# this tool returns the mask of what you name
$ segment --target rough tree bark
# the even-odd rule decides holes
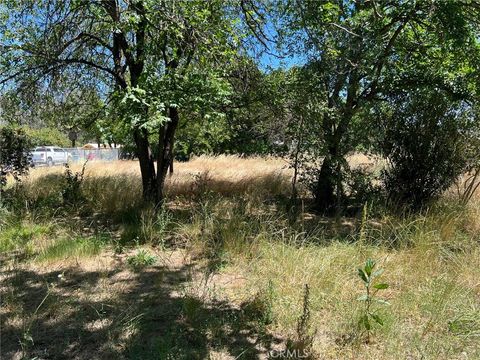
[[[137,150],[137,154],[139,161],[141,173],[142,181],[143,196],[144,200],[148,201],[157,200],[156,173],[154,163],[154,158],[151,151],[150,146],[148,139],[148,135],[145,130],[138,129],[134,129],[134,139],[136,146]]]
[[[159,203],[163,201],[164,195],[164,186],[167,173],[173,161],[173,153],[174,137],[179,121],[179,115],[177,107],[169,107],[169,115],[170,121],[161,127],[159,134],[159,148],[157,160],[157,202]]]

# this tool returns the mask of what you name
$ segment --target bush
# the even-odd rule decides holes
[[[459,176],[464,172],[466,165],[466,158],[463,145],[464,133],[468,129],[471,118],[466,105],[462,102],[453,100],[442,92],[429,92],[418,90],[397,96],[394,101],[395,111],[387,123],[384,140],[382,146],[385,157],[389,160],[389,166],[383,173],[384,184],[389,197],[392,202],[414,209],[420,208],[435,198],[452,185]]]
[[[24,132],[20,129],[15,129],[7,127],[0,128],[0,194],[7,183],[7,175],[11,175],[17,181],[19,181],[21,176],[27,173],[30,166],[30,158],[29,151],[31,146],[31,142]]]

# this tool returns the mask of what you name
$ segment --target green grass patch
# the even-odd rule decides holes
[[[107,244],[109,239],[104,236],[94,236],[90,237],[62,238],[56,241],[51,245],[40,251],[37,257],[37,261],[44,261],[60,259],[64,259],[72,257],[88,257],[98,255]]]
[[[50,235],[52,232],[52,226],[46,225],[40,225],[25,223],[21,223],[7,226],[0,231],[0,253],[26,248],[27,244],[39,238]]]

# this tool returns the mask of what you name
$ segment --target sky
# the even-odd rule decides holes
[[[290,51],[282,51],[282,49],[278,49],[279,45],[275,40],[279,37],[271,20],[265,25],[264,32],[271,41],[264,41],[268,48],[266,49],[264,45],[254,38],[250,40],[251,49],[249,51],[249,55],[258,60],[258,64],[263,71],[267,72],[282,68],[287,69],[297,65],[301,65],[306,63],[306,57],[298,53]]]

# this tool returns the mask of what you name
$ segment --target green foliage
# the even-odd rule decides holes
[[[37,257],[37,261],[49,261],[69,258],[90,257],[100,253],[108,240],[110,239],[100,235],[86,237],[80,236],[71,238],[71,237],[62,238],[57,240],[47,247],[40,251]]]
[[[52,145],[56,146],[65,147],[70,147],[71,143],[66,134],[62,132],[56,128],[49,127],[45,127],[37,129],[28,127],[22,127],[26,134],[31,140],[32,146]]]
[[[143,249],[139,249],[136,254],[128,257],[127,261],[129,265],[133,270],[137,271],[142,269],[148,266],[154,265],[157,261],[156,257],[145,250]]]
[[[278,153],[284,149],[286,124],[284,114],[288,101],[288,96],[292,96],[292,93],[288,94],[288,84],[289,76],[288,72],[280,69],[266,73],[259,68],[259,64],[248,58],[240,58],[233,63],[228,72],[232,91],[229,104],[225,108],[225,133],[227,134],[214,152],[236,153],[248,155],[255,154],[267,154]]]
[[[144,180],[144,196],[155,202],[162,200],[166,170],[169,166],[180,112],[185,112],[185,120],[203,119],[211,113],[223,113],[210,104],[225,104],[222,100],[230,92],[224,69],[240,43],[235,22],[230,15],[231,7],[220,1],[187,0],[160,2],[152,0],[130,2],[88,2],[76,1],[65,3],[58,0],[53,7],[43,1],[31,3],[13,3],[8,10],[0,6],[0,17],[4,20],[0,26],[0,44],[3,50],[0,56],[0,84],[8,82],[12,87],[21,88],[24,83],[40,83],[49,88],[74,91],[75,85],[82,89],[92,88],[101,93],[100,99],[109,99],[113,119],[125,123],[119,126],[105,117],[98,126],[86,126],[99,138],[118,139],[118,134],[131,143],[133,137]],[[93,123],[105,114],[101,106],[86,122]],[[84,120],[71,116],[68,128],[78,127],[78,123]],[[157,172],[148,154],[153,150],[159,155],[155,157],[158,163]],[[61,22],[51,22],[50,18],[62,18]]]
[[[0,127],[0,196],[7,182],[7,176],[12,176],[16,181],[20,181],[20,176],[27,174],[30,166],[30,157],[29,152],[31,148],[31,142],[23,130],[9,127]]]
[[[365,304],[358,324],[367,332],[367,341],[369,341],[373,323],[376,323],[382,326],[384,324],[384,320],[375,308],[375,304],[389,305],[388,301],[377,297],[376,294],[380,291],[388,288],[390,286],[386,283],[376,282],[376,279],[383,273],[383,269],[374,270],[377,263],[373,260],[369,258],[365,263],[364,267],[358,269],[358,275],[365,287],[366,293],[357,299]]]
[[[295,173],[291,193],[296,197],[297,178],[306,181],[315,198],[315,207],[326,213],[339,212],[359,206],[371,198],[375,179],[351,169],[346,159],[354,151],[386,153],[395,164],[386,176],[387,190],[392,194],[397,182],[401,188],[400,201],[419,207],[445,189],[463,168],[461,158],[424,147],[416,154],[414,163],[423,169],[409,167],[406,154],[395,158],[393,146],[380,144],[385,134],[376,124],[379,107],[382,117],[400,119],[387,133],[385,142],[411,152],[420,139],[414,135],[410,144],[401,141],[417,128],[405,120],[411,113],[424,113],[425,129],[420,133],[431,144],[451,146],[446,134],[453,134],[451,111],[466,114],[466,103],[478,102],[480,48],[479,44],[478,9],[474,1],[402,1],[394,6],[391,2],[346,0],[260,1],[183,0],[158,2],[154,0],[118,2],[42,1],[9,1],[0,7],[0,85],[7,84],[0,99],[3,121],[30,126],[28,132],[37,144],[67,145],[69,141],[55,127],[80,131],[85,138],[124,144],[129,153],[139,158],[145,198],[161,203],[166,171],[174,154],[180,161],[204,153],[280,154],[289,156]],[[264,46],[251,46],[255,38],[264,44],[276,39],[275,51],[290,58],[288,70],[264,70],[264,61],[254,56]],[[450,94],[444,105],[435,104],[435,109],[428,109],[419,101],[412,101],[419,89]],[[398,94],[407,92],[411,98],[402,100]],[[403,188],[410,181],[416,188]],[[441,124],[434,124],[434,118],[442,119]],[[277,38],[270,40],[270,29]]]
[[[221,149],[221,145],[229,136],[224,113],[220,110],[229,103],[230,87],[228,82],[222,78],[222,72],[213,68],[206,68],[200,69],[195,68],[183,74],[167,74],[160,79],[154,74],[143,83],[142,87],[130,88],[117,94],[114,116],[121,114],[121,118],[128,121],[124,127],[128,132],[122,136],[128,139],[132,129],[137,128],[145,129],[149,134],[149,139],[152,144],[152,150],[155,155],[159,153],[159,135],[157,129],[171,121],[167,109],[174,107],[180,110],[180,120],[175,148],[175,154],[178,159],[185,160],[194,155],[213,153]],[[148,109],[148,113],[142,113],[141,108]]]
[[[478,80],[474,69],[479,65],[478,24],[466,14],[476,13],[476,9],[467,2],[444,2],[438,7],[436,1],[406,1],[394,7],[387,2],[333,1],[312,1],[281,2],[282,26],[280,33],[287,51],[294,49],[296,54],[304,54],[307,63],[300,69],[307,75],[299,78],[299,92],[305,94],[303,103],[292,112],[294,129],[303,128],[296,137],[306,150],[301,153],[310,155],[305,159],[294,158],[310,176],[317,209],[325,212],[340,211],[348,206],[346,201],[351,193],[346,185],[350,169],[345,157],[358,148],[368,149],[379,132],[372,132],[372,121],[378,121],[370,116],[372,107],[389,99],[392,94],[420,87],[431,89],[445,89],[460,99],[470,99]],[[312,123],[317,124],[316,129],[310,132],[306,129]],[[310,100],[318,111],[309,110]],[[310,133],[313,140],[308,139]],[[388,110],[396,111],[394,107]]]
[[[193,108],[189,105],[181,117],[175,149],[176,157],[181,160],[187,160],[191,155],[229,153],[249,155],[256,154],[271,154],[279,150],[277,143],[283,143],[283,133],[284,123],[281,114],[284,103],[284,82],[286,75],[284,71],[280,70],[264,73],[252,59],[240,56],[232,61],[225,71],[228,82],[223,85],[228,91],[217,92],[216,96],[212,93],[209,106],[210,110],[205,116],[205,109]]]
[[[13,223],[11,221],[3,227],[0,227],[0,253],[16,250],[20,249],[20,250],[28,248],[29,243],[39,238],[50,236],[53,234],[51,226],[29,224],[27,223]]]
[[[480,187],[480,109],[477,103],[473,118],[473,125],[462,135],[463,139],[463,143],[461,146],[462,155],[466,163],[465,170],[465,176],[461,181],[457,181],[457,189],[461,203],[465,205],[472,200],[474,196]]]
[[[474,118],[466,103],[452,99],[444,92],[412,89],[409,93],[400,94],[394,98],[393,113],[385,126],[385,137],[382,145],[384,155],[389,161],[389,166],[384,172],[384,181],[387,192],[394,203],[415,209],[420,208],[449,188],[467,168],[467,155],[464,150],[466,138]]]

